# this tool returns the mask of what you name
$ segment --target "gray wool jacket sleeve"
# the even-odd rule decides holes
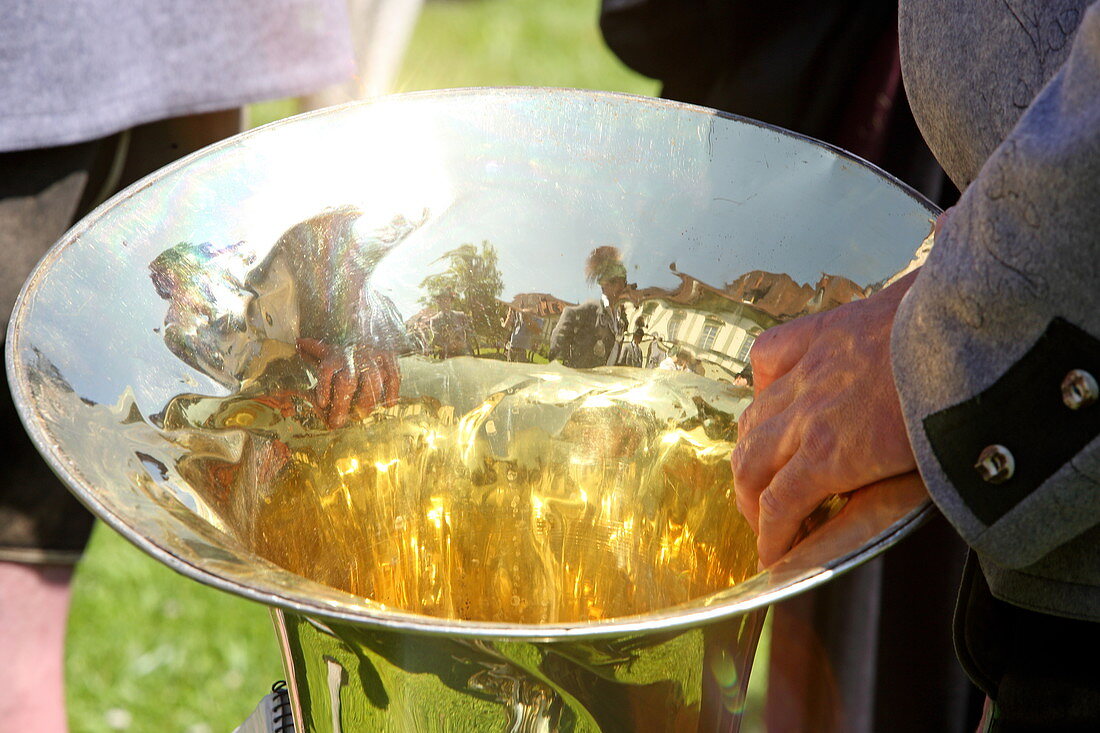
[[[892,333],[893,368],[909,433],[921,473],[935,502],[977,554],[994,595],[1038,612],[1100,621],[1100,402],[1071,410],[1064,399],[1063,380],[1074,369],[1100,376],[1100,3],[1075,2],[976,4],[959,0],[902,2],[900,26],[906,82],[922,131],[965,194],[948,219],[922,271],[899,308]],[[975,467],[987,446],[1013,457],[1011,476],[999,482],[986,481]]]

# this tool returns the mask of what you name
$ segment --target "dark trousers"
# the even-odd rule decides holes
[[[955,622],[955,642],[960,660],[973,680],[991,698],[982,730],[990,733],[1089,732],[1100,731],[1100,623],[1058,617],[1029,610],[1001,601],[993,596],[977,562],[971,553],[964,570]]]

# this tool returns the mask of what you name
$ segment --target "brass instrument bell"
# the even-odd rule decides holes
[[[299,730],[719,731],[736,729],[765,608],[870,559],[913,529],[930,509],[925,497],[892,483],[822,510],[821,521],[778,565],[758,573],[753,536],[733,503],[728,457],[752,389],[748,350],[758,333],[785,320],[870,294],[912,265],[935,209],[903,184],[840,150],[782,130],[695,106],[608,93],[536,89],[485,89],[404,95],[322,110],[244,133],[172,164],[111,199],[64,236],[30,277],[12,317],[7,354],[15,400],[29,432],[52,467],[94,513],[145,551],[184,575],[272,607]]]

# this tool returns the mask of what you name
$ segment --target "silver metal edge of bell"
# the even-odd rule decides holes
[[[64,234],[36,264],[15,301],[6,335],[6,369],[16,411],[34,444],[53,471],[91,512],[137,547],[179,573],[201,583],[270,606],[301,613],[429,635],[462,633],[466,636],[497,639],[552,640],[604,637],[693,626],[761,608],[816,586],[878,555],[920,525],[934,511],[930,498],[883,530],[870,544],[811,575],[744,601],[708,607],[688,604],[646,614],[592,623],[531,625],[460,621],[393,611],[348,611],[319,602],[311,603],[244,585],[185,561],[142,536],[96,500],[88,485],[74,474],[62,460],[31,407],[17,354],[25,302],[31,297],[44,270],[71,243],[113,207],[199,157],[238,142],[265,129],[340,110],[400,98],[458,96],[477,94],[500,96],[517,91],[536,95],[566,92],[571,95],[625,100],[657,107],[679,109],[748,124],[819,146],[870,170],[926,207],[933,216],[939,211],[926,197],[875,165],[833,145],[773,125],[705,107],[626,93],[541,87],[478,87],[446,90],[413,92],[342,104],[283,119],[241,133],[186,156],[135,182],[100,205]]]

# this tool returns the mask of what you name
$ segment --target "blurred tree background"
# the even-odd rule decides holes
[[[267,608],[183,578],[138,550],[101,523],[95,531],[87,555],[78,570],[70,622],[66,669],[70,722],[73,733],[124,731],[159,733],[228,733],[244,720],[283,672]],[[599,0],[427,0],[394,88],[398,91],[477,86],[558,86],[656,94],[657,84],[626,69],[604,46],[597,25]],[[298,111],[297,100],[280,100],[251,107],[251,124],[262,124]]]

